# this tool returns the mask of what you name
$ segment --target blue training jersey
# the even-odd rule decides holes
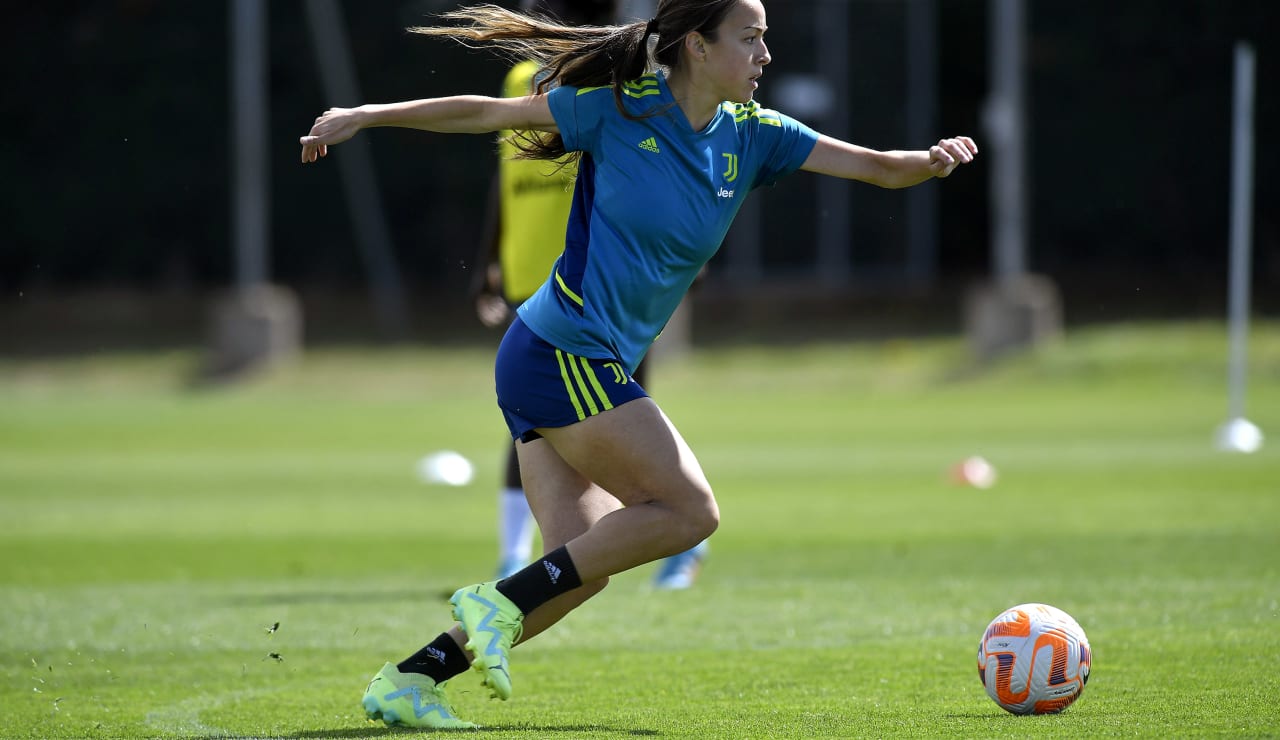
[[[545,284],[518,309],[522,319],[539,337],[568,352],[589,358],[617,358],[633,372],[680,302],[701,268],[717,251],[748,192],[799,169],[812,150],[819,134],[798,121],[755,104],[724,103],[706,128],[695,132],[674,100],[663,75],[654,73],[624,85],[623,104],[632,115],[661,112],[638,120],[628,120],[617,109],[612,89],[561,87],[548,92],[549,105],[567,150],[583,152],[563,251]]]

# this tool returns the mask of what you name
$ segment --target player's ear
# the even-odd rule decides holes
[[[706,49],[706,41],[702,34],[696,31],[686,34],[685,41],[685,47],[686,51],[692,59],[699,61],[705,61],[707,52]]]

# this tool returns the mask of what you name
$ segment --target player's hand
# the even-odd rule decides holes
[[[315,162],[320,157],[327,156],[329,146],[347,141],[362,128],[358,109],[331,108],[316,119],[308,135],[300,137],[299,142],[302,146],[301,163]]]
[[[947,177],[959,164],[972,162],[978,151],[977,145],[970,137],[964,136],[941,139],[938,143],[929,149],[929,168],[933,175],[940,178]]]
[[[476,297],[476,313],[482,324],[488,328],[496,328],[506,323],[510,315],[510,309],[506,301],[500,296],[490,293],[483,293]]]

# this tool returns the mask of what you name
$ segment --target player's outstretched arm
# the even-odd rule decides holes
[[[314,162],[320,157],[327,156],[329,146],[344,142],[364,128],[391,126],[445,133],[484,133],[505,130],[535,130],[555,133],[557,129],[545,95],[534,95],[520,98],[497,98],[481,96],[460,96],[426,99],[386,104],[368,104],[353,108],[331,108],[316,119],[308,135],[300,137],[302,163]]]
[[[887,188],[900,188],[912,186],[934,177],[946,177],[959,165],[973,161],[979,149],[974,141],[966,136],[942,139],[928,150],[908,151],[877,151],[822,135],[801,168],[807,171],[861,181]]]

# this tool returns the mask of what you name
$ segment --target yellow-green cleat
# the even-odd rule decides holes
[[[491,689],[493,696],[506,701],[513,694],[509,666],[509,654],[511,647],[521,636],[523,615],[513,602],[497,591],[495,581],[459,589],[450,599],[454,617],[461,625],[468,638],[465,646],[473,655],[472,667],[482,674],[485,685]]]
[[[371,681],[361,703],[369,720],[381,720],[389,726],[436,729],[473,729],[479,726],[463,720],[455,716],[444,692],[443,684],[437,685],[429,676],[413,673],[400,673],[394,664],[387,663]]]

